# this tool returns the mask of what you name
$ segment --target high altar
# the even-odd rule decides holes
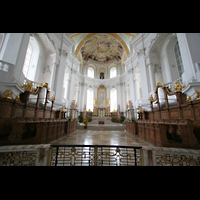
[[[107,99],[107,90],[104,85],[100,85],[98,89],[97,90],[97,100],[95,97],[94,102],[93,116],[110,116],[110,101],[111,100]]]

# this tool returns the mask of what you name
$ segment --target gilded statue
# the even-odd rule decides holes
[[[195,100],[198,99],[200,99],[200,91],[199,93],[196,89],[195,92],[195,98],[196,96]]]
[[[62,109],[62,111],[66,112],[66,109],[65,104]]]
[[[13,99],[13,93],[11,89],[4,91],[4,93],[2,95],[3,98]]]
[[[187,95],[187,102],[189,101],[193,101],[192,100],[191,96]]]
[[[151,95],[149,99],[147,99],[151,102],[155,101],[154,100],[153,96]]]
[[[179,83],[175,82],[174,85],[173,90],[175,90],[175,92],[181,92],[184,87],[185,89],[185,86],[182,86],[182,84],[180,80]]]
[[[55,94],[53,94],[51,100],[51,101],[55,101]]]
[[[31,92],[33,88],[33,82],[29,83],[27,80],[26,83],[21,87],[24,88],[25,91],[27,91]]]
[[[74,99],[72,102],[72,105],[75,105],[76,103],[76,101]]]
[[[45,82],[43,86],[47,86],[48,88],[48,83]]]
[[[94,106],[97,105],[97,101],[95,97],[94,102]]]
[[[139,111],[138,110],[139,113],[142,112],[141,107],[141,106],[138,107]]]
[[[161,83],[159,82],[158,81],[157,86],[161,86]]]
[[[129,105],[132,105],[132,101],[130,99],[129,101]]]
[[[162,83],[162,87],[166,87],[166,84],[164,83]]]
[[[20,99],[19,95],[20,94],[16,95],[15,99],[16,101],[20,101]]]
[[[107,105],[110,105],[110,101],[108,97],[107,99],[107,103],[106,101]]]

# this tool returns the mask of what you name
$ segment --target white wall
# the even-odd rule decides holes
[[[192,77],[196,78],[195,67],[195,63],[200,61],[199,57],[200,47],[200,33],[183,34],[185,33],[172,34],[162,33],[163,34],[152,33],[143,35],[145,52],[143,49],[142,35],[138,34],[136,38],[131,41],[131,55],[129,55],[123,65],[121,62],[114,62],[117,68],[117,77],[109,79],[109,67],[113,62],[103,63],[99,63],[95,61],[91,61],[96,70],[94,79],[87,77],[87,68],[90,63],[86,62],[82,63],[80,68],[80,63],[76,57],[72,53],[73,42],[64,34],[55,33],[43,34],[34,34],[39,46],[39,58],[37,64],[37,69],[35,74],[34,81],[41,83],[48,82],[57,95],[55,105],[58,107],[64,104],[69,107],[74,99],[75,83],[77,87],[76,97],[78,101],[78,106],[81,112],[86,102],[86,94],[87,88],[91,86],[94,91],[94,98],[96,98],[98,86],[103,84],[107,89],[107,97],[110,98],[110,89],[116,86],[118,97],[117,101],[120,105],[121,111],[125,111],[126,101],[131,100],[135,109],[138,105],[149,106],[148,98],[153,92],[153,86],[159,81],[166,83],[176,80],[179,77],[174,52],[174,45],[178,39],[184,67],[183,81],[186,86],[190,83]],[[21,72],[23,65],[29,40],[30,34],[18,33],[7,33],[4,38],[4,41],[1,47],[0,59],[11,65],[10,69],[13,67],[9,80],[16,83],[20,88],[24,78]],[[105,66],[106,70],[105,79],[100,81],[98,67]],[[68,68],[68,81],[66,81],[65,71],[66,65]],[[160,66],[161,72],[154,73],[156,66]],[[47,72],[43,73],[48,64],[51,73]],[[63,97],[63,85],[66,90]],[[3,81],[0,85],[7,87]],[[126,86],[130,86],[129,87],[126,94]],[[63,104],[62,98],[66,100]],[[60,50],[62,48],[62,54]],[[79,66],[80,70],[78,71]]]

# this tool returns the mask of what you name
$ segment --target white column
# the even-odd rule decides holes
[[[75,81],[75,77],[76,71],[73,69],[72,68],[71,75],[70,89],[69,92],[69,104],[71,104],[73,100],[76,100],[72,98],[74,98]]]
[[[154,92],[154,89],[156,85],[155,80],[154,71],[154,67],[152,63],[151,63],[149,58],[148,60],[147,58],[146,63],[148,69],[149,75],[150,90],[150,92]]]
[[[63,82],[65,73],[65,69],[66,65],[65,66],[67,56],[67,52],[64,50],[62,50],[61,55],[59,66],[57,67],[55,80],[54,84],[55,88],[55,95],[56,99],[54,104],[59,106],[63,104],[62,102],[62,98]]]
[[[130,95],[130,99],[128,100],[131,100],[133,104],[135,98],[134,95],[134,87],[133,74],[133,70],[129,70],[128,73],[129,71],[129,82],[130,86],[129,89]]]
[[[143,102],[146,102],[144,103],[148,102],[149,94],[148,78],[147,75],[148,77],[147,68],[145,62],[144,57],[142,53],[141,52],[138,56],[140,70],[141,80],[142,94],[143,98]]]

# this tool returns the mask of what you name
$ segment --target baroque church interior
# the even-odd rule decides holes
[[[185,166],[200,165],[200,54],[200,33],[195,33],[0,33],[0,148],[0,165],[61,165],[96,166],[119,165],[172,166],[176,165]]]

